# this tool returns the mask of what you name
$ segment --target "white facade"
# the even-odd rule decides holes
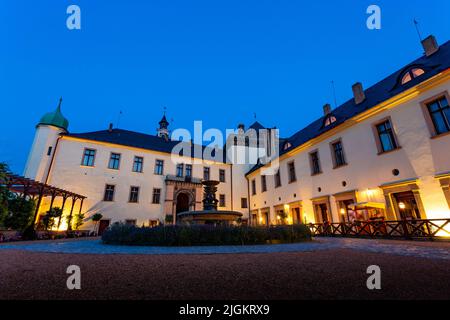
[[[298,145],[290,146],[295,141],[285,140],[288,150],[268,165],[254,168],[254,163],[235,164],[210,161],[194,161],[189,157],[172,158],[171,153],[92,139],[74,137],[51,125],[38,125],[35,138],[25,170],[24,176],[86,196],[82,211],[89,217],[100,212],[104,220],[110,222],[132,220],[138,225],[147,225],[165,221],[167,216],[176,217],[183,199],[188,199],[188,209],[201,209],[202,192],[200,182],[205,167],[210,167],[210,180],[220,180],[219,171],[225,171],[225,181],[219,184],[217,194],[226,204],[219,209],[240,211],[251,224],[335,222],[377,218],[396,220],[404,218],[418,218],[436,219],[450,217],[450,112],[446,106],[450,99],[450,72],[448,68],[366,109],[357,112],[349,119]],[[438,133],[428,105],[440,100],[442,117],[447,113],[447,130]],[[176,177],[178,163],[192,164],[192,179]],[[379,129],[379,124],[390,125],[389,138],[394,147],[386,150]],[[360,108],[366,96],[355,84],[354,89],[354,108]],[[275,186],[275,175],[264,170],[269,166],[273,166],[278,160],[281,186]],[[83,156],[86,149],[95,150],[95,161],[89,166],[83,165]],[[108,169],[111,153],[120,154],[120,166],[116,169]],[[143,158],[142,172],[132,172],[134,157]],[[312,152],[319,156],[320,172],[313,172]],[[130,202],[130,187],[139,187],[137,202]],[[115,186],[113,199],[105,199],[106,185]],[[163,174],[155,174],[156,160],[164,160]],[[154,189],[161,189],[159,204],[153,202]],[[324,125],[328,125],[327,115],[334,115],[327,105]],[[49,199],[40,208],[41,213],[48,211]],[[228,148],[232,154],[240,147],[232,144]],[[263,191],[261,175],[265,175],[266,187]],[[164,116],[161,128],[167,130],[167,122]],[[91,222],[87,222],[83,228],[88,228]],[[168,137],[160,134],[160,140]],[[289,175],[295,172],[295,180]],[[413,71],[406,69],[405,74]]]

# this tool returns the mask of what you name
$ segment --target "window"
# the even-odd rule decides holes
[[[226,205],[225,198],[225,194],[220,194],[219,197],[219,207],[225,207]]]
[[[247,198],[241,198],[241,208],[248,208],[248,205]]]
[[[265,177],[265,175],[261,175],[261,191],[263,192],[267,191],[266,175]]]
[[[105,186],[104,199],[102,200],[107,201],[114,201],[115,186],[113,185],[107,185]]]
[[[380,152],[385,152],[393,150],[397,148],[398,147],[396,141],[393,130],[389,119],[384,121],[376,125],[376,129],[379,141],[379,146]]]
[[[292,146],[290,142],[286,142],[283,146],[283,150],[287,150],[288,149]]]
[[[328,115],[325,119],[324,124],[325,127],[330,125],[335,122],[336,122],[336,117],[332,115]]]
[[[50,146],[48,147],[47,156],[50,156],[52,152],[52,146]]]
[[[136,219],[126,219],[125,222],[126,225],[130,225],[135,226],[136,224]]]
[[[203,180],[210,180],[210,168],[208,167],[204,167],[203,174]]]
[[[133,168],[133,172],[142,172],[143,168],[143,157],[134,156]]]
[[[281,185],[281,179],[280,170],[278,170],[276,174],[274,176],[275,184],[275,188],[280,187]]]
[[[135,186],[131,186],[130,188],[129,201],[131,203],[137,203],[139,198],[139,187]]]
[[[342,166],[346,164],[343,147],[342,143],[340,140],[331,144],[332,149],[332,153],[334,164],[334,168],[336,168]]]
[[[154,188],[153,190],[152,203],[154,204],[158,204],[160,203],[161,189],[159,188]]]
[[[159,175],[163,175],[164,161],[162,160],[157,160],[159,159],[155,160],[155,163],[154,174]]]
[[[186,178],[187,177],[192,177],[192,165],[188,164],[186,164],[185,171]]]
[[[251,183],[252,185],[252,195],[256,195],[256,182],[254,178]]]
[[[225,182],[225,170],[223,169],[219,169],[219,181],[221,182]]]
[[[412,68],[403,75],[401,82],[402,85],[405,84],[415,78],[425,73],[425,72],[423,69],[419,68]]]
[[[450,131],[450,107],[447,99],[445,96],[431,102],[426,105],[432,121],[434,128],[436,134],[440,134],[445,133]]]
[[[321,168],[320,164],[319,155],[318,151],[314,151],[310,153],[310,159],[311,171],[312,175],[320,174],[321,172]]]
[[[96,151],[92,149],[85,149],[84,152],[82,161],[82,165],[85,166],[94,166],[95,158]]]
[[[184,165],[185,164],[179,163],[181,164],[177,164],[176,169],[176,176],[179,177],[183,177]]]
[[[289,181],[289,183],[295,182],[296,180],[295,164],[294,162],[290,162],[289,164],[288,162]]]
[[[108,166],[109,169],[113,169],[117,170],[119,169],[120,159],[120,154],[116,153],[111,153],[111,154]]]

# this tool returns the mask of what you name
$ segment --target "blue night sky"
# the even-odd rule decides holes
[[[335,81],[337,103],[342,103],[351,97],[351,84],[360,80],[366,88],[420,56],[423,52],[412,20],[417,17],[423,36],[433,33],[441,44],[450,39],[450,1],[386,0],[331,1],[205,0],[192,1],[182,0],[129,0],[125,1],[59,0],[1,0],[0,5],[0,101],[1,115],[0,138],[0,161],[6,161],[15,172],[22,173],[33,137],[36,123],[43,114],[54,109],[61,95],[63,99],[62,111],[70,122],[69,131],[74,132],[105,130],[110,122],[117,123],[118,113],[123,110],[119,128],[154,134],[162,113],[162,105],[167,106],[168,119],[174,119],[171,127],[193,128],[193,120],[203,120],[203,128],[234,128],[239,123],[252,124],[256,111],[258,121],[267,126],[278,126],[281,136],[289,136],[322,115],[322,105],[328,102],[333,103],[331,80]],[[371,4],[380,5],[382,12],[382,30],[366,29],[366,8]],[[66,25],[66,7],[75,3],[81,7],[81,30],[67,30]]]

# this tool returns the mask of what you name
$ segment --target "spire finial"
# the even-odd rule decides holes
[[[58,107],[57,105],[57,110],[60,111],[62,102],[62,95],[59,100]]]

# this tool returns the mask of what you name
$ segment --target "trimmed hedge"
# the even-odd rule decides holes
[[[273,243],[291,243],[311,240],[311,234],[309,228],[304,225],[291,225],[264,227],[244,226],[227,226],[195,225],[187,226],[179,225],[175,225],[151,227],[138,227],[121,223],[115,223],[106,230],[102,235],[102,239],[105,244],[146,246],[187,246],[218,245],[251,245]]]

